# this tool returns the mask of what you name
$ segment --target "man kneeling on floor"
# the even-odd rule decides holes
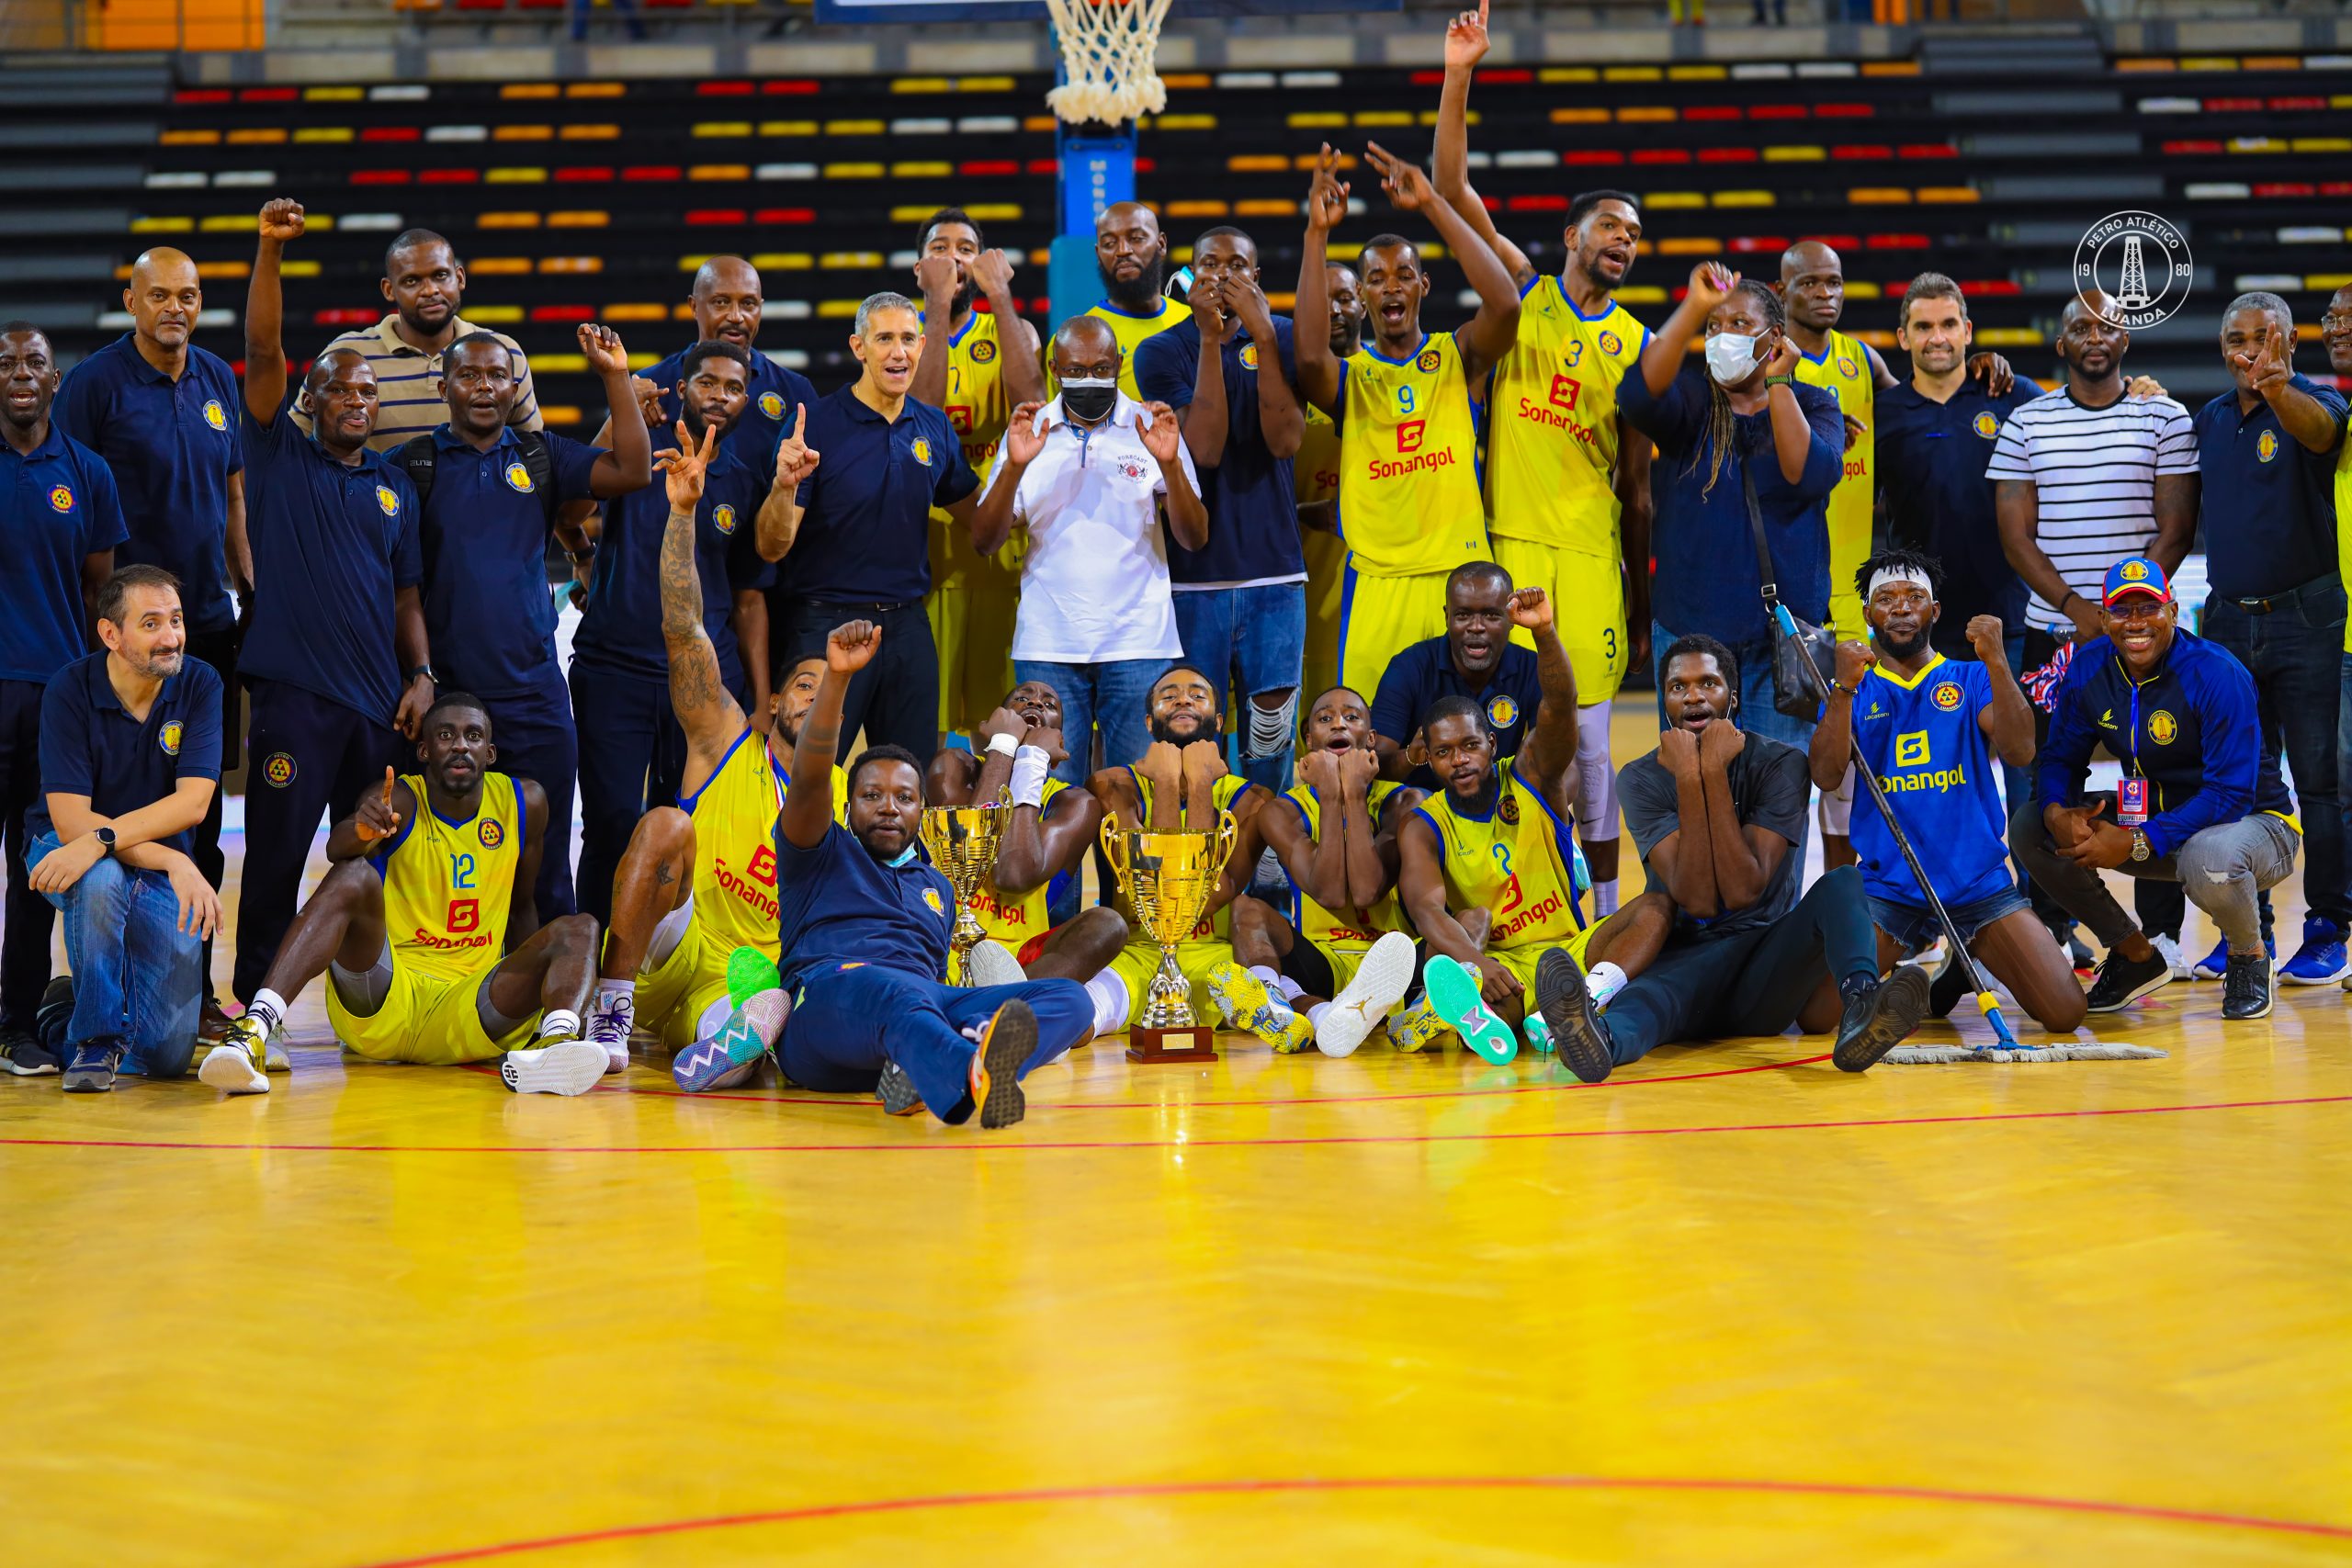
[[[1852,864],[1829,870],[1798,899],[1799,865],[1790,852],[1804,831],[1810,788],[1805,753],[1736,727],[1740,674],[1736,655],[1713,638],[1694,634],[1674,642],[1661,662],[1665,709],[1673,724],[1656,750],[1627,764],[1619,776],[1626,822],[1654,886],[1663,886],[1678,908],[1674,931],[1651,968],[1618,993],[1605,1016],[1569,1020],[1596,1033],[1606,1064],[1628,1064],[1665,1043],[1780,1034],[1793,1023],[1809,1034],[1836,1030],[1833,1060],[1844,1071],[1862,1072],[1917,1027],[1928,1010],[1929,981],[1915,965],[1881,981],[1871,916],[1860,871]],[[1562,1037],[1563,1060],[1577,1060]]]
[[[745,998],[726,1031],[681,1053],[675,1076],[689,1089],[718,1089],[741,1080],[771,1043],[791,1081],[823,1092],[876,1092],[894,1115],[927,1108],[942,1121],[959,1124],[978,1111],[984,1128],[1011,1126],[1025,1113],[1021,1077],[1088,1040],[1094,1009],[1082,985],[1061,977],[967,990],[942,984],[956,910],[952,886],[926,858],[919,836],[923,781],[921,764],[900,747],[870,747],[849,770],[847,825],[834,821],[831,776],[851,677],[874,660],[883,634],[871,622],[853,621],[829,634],[823,679],[800,734],[776,832],[776,878],[782,952],[781,987]]]
[[[538,784],[490,770],[497,756],[489,715],[476,697],[450,692],[438,696],[419,728],[419,775],[387,775],[328,836],[329,872],[289,928],[254,1000],[198,1070],[204,1082],[232,1094],[267,1092],[262,1054],[305,984],[328,973],[327,1014],[345,1051],[375,1061],[447,1065],[503,1058],[500,1077],[512,1091],[580,1095],[605,1072],[604,1047],[580,1039],[581,1013],[594,978],[598,930],[593,917],[578,913],[540,925],[534,897],[548,813]]]
[[[2273,1005],[2274,968],[2261,941],[2257,895],[2291,873],[2301,836],[2275,750],[2262,745],[2256,686],[2245,666],[2219,646],[2177,628],[2177,610],[2161,565],[2135,556],[2109,569],[2102,597],[2106,636],[2082,645],[2053,694],[2051,727],[2038,762],[2037,805],[2022,805],[2009,818],[2009,843],[2018,863],[2109,950],[2086,998],[2090,1013],[2115,1011],[2168,983],[2170,966],[2102,884],[2100,870],[2182,884],[2189,900],[2213,918],[2228,946],[2222,1017],[2233,1021],[2267,1017]],[[2093,749],[2101,744],[2123,761],[2124,776],[2113,796],[2083,792]]]

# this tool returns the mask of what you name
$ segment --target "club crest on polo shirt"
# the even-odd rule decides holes
[[[376,491],[376,496],[380,509],[387,517],[396,517],[399,511],[399,499],[396,492],[388,486],[379,485]]]
[[[713,509],[711,515],[712,525],[723,535],[731,536],[736,529],[737,516],[735,508],[731,504],[722,503]]]
[[[985,340],[973,344],[969,356],[974,364],[990,364],[997,356],[997,344],[993,342]]]
[[[1442,357],[1437,350],[1432,348],[1425,351],[1419,355],[1416,363],[1419,369],[1424,372],[1436,372],[1442,364]]]
[[[1990,412],[1980,412],[1972,421],[1972,428],[1982,439],[1992,440],[1997,437],[2000,423]]]
[[[1939,685],[1932,693],[1932,701],[1938,708],[1948,712],[1958,709],[1962,698],[1962,689],[1955,683],[1948,682]]]
[[[1125,477],[1132,480],[1141,481],[1148,477],[1149,470],[1141,460],[1132,457],[1122,457],[1117,461],[1118,471]]]
[[[759,410],[768,420],[780,422],[786,409],[781,396],[777,392],[770,391],[762,394],[758,401]]]
[[[932,465],[932,448],[926,437],[918,436],[911,442],[910,449],[911,454],[919,463],[927,468]]]
[[[297,763],[289,752],[278,751],[270,754],[262,763],[262,772],[266,781],[274,787],[284,788],[292,782],[297,773]]]
[[[1258,367],[1259,362],[1257,346],[1254,342],[1243,344],[1238,359],[1244,367],[1254,371]]]
[[[495,851],[503,845],[504,834],[503,824],[496,819],[485,817],[480,819],[478,827],[478,838],[484,850]]]
[[[167,756],[175,756],[180,752],[184,733],[184,726],[180,721],[173,720],[165,723],[161,728],[159,735],[159,746]]]
[[[516,460],[507,464],[503,472],[504,480],[516,493],[532,494],[535,487],[527,468],[523,462]]]
[[[69,486],[61,483],[51,487],[48,493],[48,502],[53,511],[61,514],[71,514],[76,506],[76,497]]]
[[[2179,733],[2177,718],[2166,710],[2159,709],[2151,715],[2147,722],[2147,731],[2151,740],[2159,745],[2170,744]]]
[[[925,887],[922,894],[924,903],[935,914],[944,916],[944,910],[943,902],[935,888]]]
[[[2277,454],[2279,445],[2277,432],[2266,430],[2259,436],[2256,443],[2257,459],[2266,464],[2271,461]]]
[[[225,432],[227,428],[227,419],[221,404],[218,400],[208,400],[203,407],[202,413],[207,424],[216,432]]]
[[[1604,330],[1598,334],[1597,342],[1599,346],[1603,353],[1613,357],[1621,354],[1623,349],[1622,340],[1612,332]]]
[[[1490,699],[1487,706],[1487,713],[1490,725],[1497,729],[1508,728],[1516,722],[1520,715],[1520,710],[1514,698],[1508,694],[1498,693]]]

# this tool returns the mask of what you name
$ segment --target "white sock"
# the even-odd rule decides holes
[[[1326,1001],[1311,1005],[1307,1010],[1306,1016],[1310,1023],[1318,1028],[1322,1018],[1331,1006],[1331,1002]]]
[[[632,1002],[636,983],[633,979],[613,979],[600,978],[596,982],[593,1000],[594,1005],[605,1005],[613,998],[629,998]]]
[[[1085,981],[1085,987],[1094,1006],[1094,1032],[1098,1036],[1120,1032],[1125,1027],[1129,1014],[1130,1003],[1125,982],[1114,974],[1103,972]]]
[[[1283,976],[1272,966],[1261,964],[1254,964],[1248,967],[1248,973],[1261,980],[1270,991],[1277,996],[1283,996]]]
[[[1615,994],[1629,983],[1629,977],[1620,965],[1604,961],[1594,965],[1587,976],[1588,991],[1597,1010],[1605,1008]]]
[[[1594,908],[1596,919],[1605,918],[1619,909],[1620,886],[1619,878],[1611,878],[1604,881],[1596,881],[1593,885]]]
[[[264,988],[258,991],[245,1010],[246,1016],[254,1018],[261,1024],[265,1038],[277,1033],[283,1028],[289,1005],[273,990]]]
[[[542,1042],[556,1038],[577,1037],[581,1031],[581,1017],[576,1011],[567,1009],[550,1009],[544,1011],[539,1024],[534,1034],[534,1042]]]

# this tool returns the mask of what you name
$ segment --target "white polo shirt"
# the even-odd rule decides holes
[[[1035,416],[1046,434],[1044,450],[1020,475],[1013,518],[1029,531],[1011,657],[1016,660],[1086,664],[1140,659],[1178,659],[1182,651],[1173,611],[1166,546],[1157,502],[1167,489],[1158,461],[1144,446],[1139,431],[1150,423],[1141,406],[1122,392],[1105,422],[1087,432],[1069,424],[1058,397]],[[1180,459],[1189,480],[1198,483],[1190,453],[1180,445]],[[1000,459],[989,484],[1001,482],[1007,466]]]

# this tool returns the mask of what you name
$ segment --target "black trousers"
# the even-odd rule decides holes
[[[577,909],[594,915],[601,926],[609,922],[614,877],[638,821],[651,806],[676,806],[687,758],[685,739],[672,709],[668,678],[575,661],[571,671],[571,708],[581,742],[576,750],[582,833],[576,889]],[[736,702],[749,712],[749,685],[740,660],[726,660],[721,671]]]
[[[577,908],[571,864],[573,806],[579,770],[579,750],[571,696],[561,673],[550,664],[535,692],[483,700],[491,719],[497,771],[539,783],[548,799],[548,817],[537,880],[534,891],[536,908],[542,922],[574,913]]]
[[[302,878],[318,828],[352,812],[363,789],[381,786],[387,765],[415,768],[413,747],[386,723],[325,697],[277,681],[258,680],[248,683],[252,715],[247,747],[253,761],[245,795],[245,857],[238,908],[233,992],[240,1001],[248,1003],[259,989],[298,908]]]
[[[25,815],[40,796],[39,731],[43,683],[0,679],[0,837],[4,837],[7,887],[4,908],[0,906],[0,1022],[30,1030],[51,972],[51,953],[55,910],[41,895],[29,888],[25,856],[29,844]]]
[[[221,771],[224,785],[216,790],[206,817],[194,832],[190,856],[199,872],[218,893],[225,876],[225,856],[220,847],[226,778],[238,765],[241,749],[240,689],[235,667],[243,636],[242,626],[233,624],[216,631],[188,633],[185,653],[209,665],[221,679],[220,729],[222,739]],[[210,997],[213,944],[209,939],[204,945],[203,972],[206,996]]]
[[[842,733],[844,752],[862,729],[868,746],[895,743],[927,762],[938,747],[939,669],[929,617],[922,600],[887,605],[795,599],[785,603],[782,629],[771,635],[784,650],[785,668],[800,660],[823,654],[831,629],[860,618],[875,622],[883,633],[881,644],[874,660],[852,678],[846,698]]]

